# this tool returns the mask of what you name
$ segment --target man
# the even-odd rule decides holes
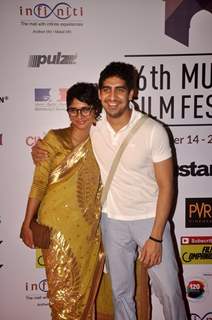
[[[101,223],[103,242],[106,254],[107,266],[111,279],[116,320],[136,320],[136,313],[134,299],[135,288],[134,269],[134,264],[137,257],[137,250],[139,247],[139,258],[147,268],[153,290],[163,306],[164,319],[169,320],[183,320],[187,319],[178,278],[178,269],[174,254],[168,220],[173,194],[173,167],[168,137],[163,126],[149,117],[130,141],[121,158],[109,190],[107,198],[103,206]],[[104,185],[115,155],[120,145],[130,130],[144,114],[130,107],[130,101],[134,98],[135,80],[135,68],[129,64],[118,62],[112,62],[101,72],[99,82],[99,97],[105,112],[102,119],[91,132],[91,136],[94,152],[100,168],[102,179]]]

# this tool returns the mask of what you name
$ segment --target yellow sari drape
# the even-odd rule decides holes
[[[61,129],[48,132],[44,140],[45,147],[49,152],[49,159],[35,169],[33,184],[31,190],[30,197],[42,198],[38,214],[40,223],[47,225],[52,228],[51,241],[49,249],[43,250],[43,254],[47,277],[48,285],[48,296],[52,314],[52,319],[57,320],[82,320],[93,319],[94,309],[94,301],[101,275],[104,260],[100,248],[100,235],[99,226],[100,210],[99,203],[101,187],[99,169],[94,157],[90,139],[88,139],[79,146],[71,150],[68,139],[69,129]]]

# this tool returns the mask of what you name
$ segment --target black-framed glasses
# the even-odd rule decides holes
[[[87,106],[89,107],[83,107],[79,109],[77,108],[71,107],[67,109],[68,113],[72,116],[75,117],[79,115],[80,113],[80,115],[85,117],[90,115],[91,111],[94,108],[91,106]]]

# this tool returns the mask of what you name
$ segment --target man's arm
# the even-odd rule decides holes
[[[150,236],[155,239],[162,240],[164,229],[169,216],[172,203],[173,195],[173,163],[171,158],[160,162],[154,163],[154,169],[156,180],[158,185],[159,191],[156,210],[156,215],[153,226]],[[146,267],[150,267],[157,264],[161,263],[162,253],[162,243],[160,243],[150,239],[145,242],[144,247],[139,249],[139,259],[143,262]]]

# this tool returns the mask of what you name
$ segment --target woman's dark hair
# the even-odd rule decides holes
[[[89,105],[93,107],[95,113],[95,117],[97,120],[100,116],[102,109],[101,103],[98,97],[98,89],[96,84],[80,82],[75,84],[69,88],[66,94],[66,104],[67,110],[69,109],[74,99],[75,98],[82,102],[84,102]]]
[[[136,91],[138,83],[138,73],[136,69],[133,65],[122,62],[112,62],[104,68],[100,74],[99,83],[99,88],[101,89],[105,80],[110,77],[116,76],[125,81],[128,89],[129,91],[133,89],[134,90]]]

